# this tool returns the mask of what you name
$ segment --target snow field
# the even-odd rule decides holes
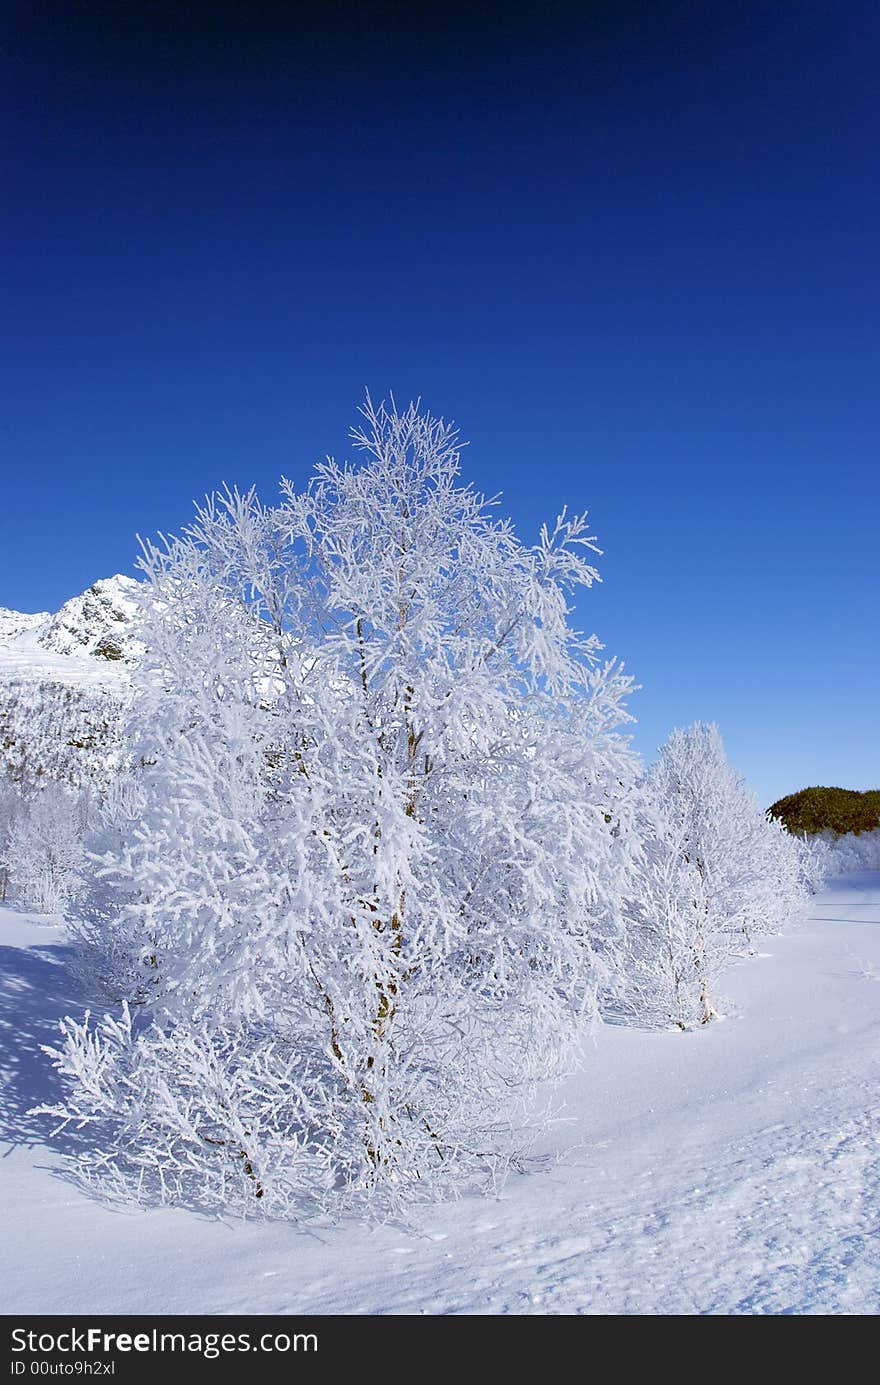
[[[38,1045],[53,1040],[55,1019],[83,1004],[75,991],[63,929],[0,910],[0,1073],[3,1079],[0,1197],[5,1235],[0,1250],[0,1308],[4,1313],[537,1314],[873,1314],[880,1308],[880,1100],[880,873],[862,872],[835,880],[815,901],[805,925],[766,944],[770,954],[754,958],[725,978],[724,1020],[694,1033],[652,1033],[606,1025],[587,1051],[584,1070],[563,1088],[565,1108],[523,1176],[513,1175],[497,1197],[471,1198],[414,1210],[408,1226],[311,1226],[215,1219],[181,1210],[110,1209],[59,1177],[62,1157],[26,1109],[53,1096],[54,1076]]]

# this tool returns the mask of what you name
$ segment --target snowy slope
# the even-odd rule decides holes
[[[17,777],[41,774],[78,783],[104,776],[115,760],[119,716],[128,695],[130,667],[143,651],[133,634],[138,582],[119,575],[98,581],[85,592],[65,603],[57,613],[26,614],[0,609],[0,768]]]
[[[880,872],[842,877],[816,899],[809,922],[730,975],[727,1019],[700,1033],[655,1033],[605,1027],[588,1055],[586,1070],[566,1087],[564,1118],[546,1144],[547,1166],[511,1180],[498,1198],[472,1198],[418,1212],[414,1229],[350,1225],[300,1231],[288,1225],[212,1221],[180,1210],[112,1212],[57,1177],[58,1153],[45,1148],[27,1107],[52,1093],[52,1075],[38,1049],[58,1017],[77,1003],[62,931],[1,911],[0,1061],[6,1078],[0,1113],[6,1156],[0,1162],[0,1213],[5,1234],[0,1257],[1,1311],[57,1313],[548,1313],[627,1314],[876,1313],[880,1307],[880,1097]]]
[[[28,614],[0,607],[0,653],[11,640],[25,632],[30,631],[43,625],[51,619],[50,613],[46,612]]]

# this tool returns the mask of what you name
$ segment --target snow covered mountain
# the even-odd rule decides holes
[[[119,721],[128,697],[130,668],[143,651],[135,636],[138,583],[132,578],[118,575],[97,581],[90,589],[66,602],[57,613],[27,614],[0,608],[0,772],[27,781],[43,775],[75,784],[101,781],[118,761]]]
[[[130,659],[140,652],[132,635],[132,625],[137,613],[137,593],[139,585],[133,578],[118,575],[99,580],[84,593],[71,599],[35,633],[40,646],[48,651],[68,655],[90,656],[111,661]]]

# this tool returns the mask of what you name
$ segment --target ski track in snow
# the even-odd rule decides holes
[[[655,1034],[605,1027],[587,1053],[585,1068],[565,1089],[566,1111],[538,1153],[556,1156],[543,1171],[513,1176],[498,1197],[472,1197],[415,1211],[412,1227],[344,1225],[308,1231],[287,1225],[213,1220],[177,1209],[119,1211],[98,1204],[57,1176],[59,1157],[25,1113],[27,1105],[50,1094],[52,1078],[37,1045],[51,1040],[55,1017],[77,1006],[62,929],[0,911],[0,1064],[7,1094],[0,1107],[0,1198],[6,1235],[0,1257],[0,1308],[3,1312],[84,1313],[457,1314],[872,1314],[880,1308],[880,873],[865,872],[836,880],[815,902],[808,921],[729,974],[727,1019],[697,1034]]]

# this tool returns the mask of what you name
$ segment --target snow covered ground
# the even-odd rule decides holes
[[[809,921],[730,974],[725,1020],[697,1033],[647,1034],[621,1028],[602,1029],[583,1072],[565,1090],[566,1111],[543,1150],[558,1155],[543,1171],[513,1177],[498,1198],[470,1198],[417,1212],[415,1229],[348,1225],[309,1232],[287,1225],[222,1221],[175,1210],[125,1212],[101,1206],[58,1176],[59,1157],[26,1109],[54,1090],[39,1043],[54,1040],[54,1020],[79,1004],[62,929],[0,909],[0,1225],[0,1312],[11,1313],[303,1313],[872,1314],[880,1305],[880,872],[842,876],[815,899]]]

